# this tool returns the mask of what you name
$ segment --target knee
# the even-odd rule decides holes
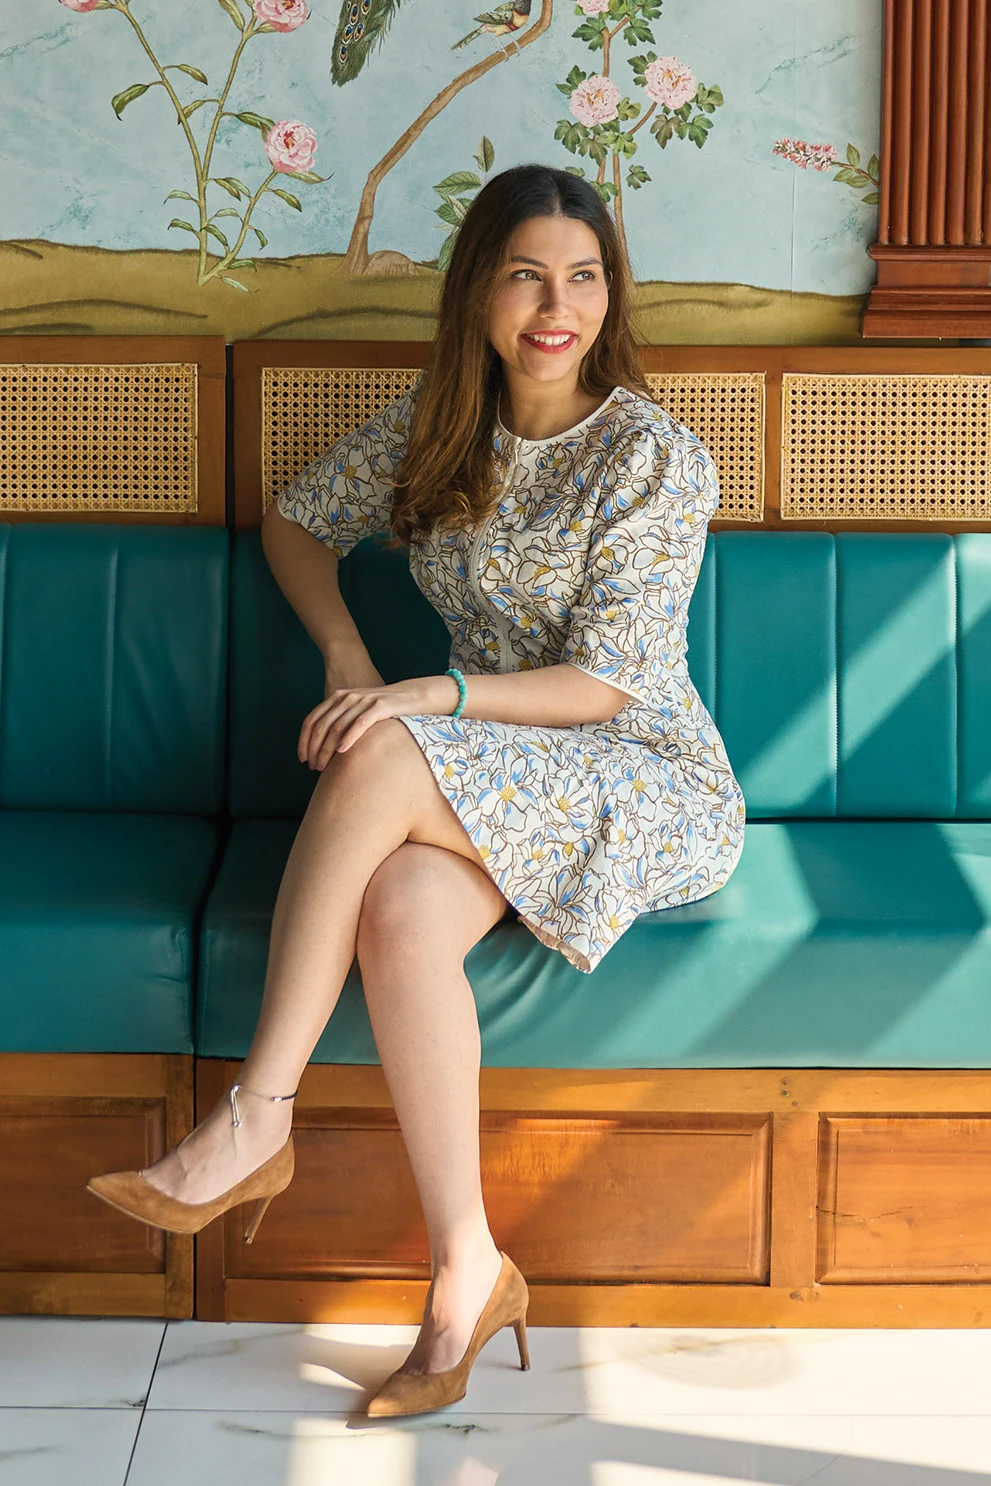
[[[394,955],[400,953],[423,932],[423,915],[429,904],[431,871],[428,849],[417,843],[406,842],[383,861],[373,874],[366,887],[360,912],[356,940],[356,953],[360,964],[385,950]]]

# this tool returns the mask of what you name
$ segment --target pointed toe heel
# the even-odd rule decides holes
[[[513,1325],[516,1335],[522,1370],[528,1370],[530,1365],[526,1328],[526,1319],[529,1297],[525,1280],[508,1255],[501,1253],[502,1266],[495,1285],[475,1327],[464,1356],[455,1367],[441,1372],[419,1374],[405,1373],[401,1367],[389,1377],[367,1405],[366,1415],[371,1418],[396,1417],[431,1412],[458,1401],[465,1396],[469,1374],[478,1352],[493,1335],[504,1326]]]

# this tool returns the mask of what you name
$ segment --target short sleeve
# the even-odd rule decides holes
[[[347,555],[362,537],[390,525],[393,496],[392,481],[405,453],[419,382],[405,395],[383,409],[361,427],[338,441],[330,450],[315,460],[277,497],[276,505],[283,516],[295,521],[331,547],[339,559]]]
[[[713,460],[696,436],[675,423],[668,434],[662,429],[641,429],[619,452],[598,509],[579,600],[573,609],[561,659],[640,699],[657,702],[667,678],[685,659],[688,608],[703,556],[708,521],[719,500],[718,481]]]

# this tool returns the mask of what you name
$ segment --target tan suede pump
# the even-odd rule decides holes
[[[116,1209],[148,1225],[183,1234],[195,1234],[217,1217],[239,1204],[255,1200],[255,1206],[244,1233],[244,1241],[250,1244],[272,1199],[288,1188],[294,1173],[294,1146],[291,1132],[286,1142],[271,1158],[240,1182],[216,1198],[205,1203],[191,1204],[165,1194],[144,1179],[138,1171],[120,1171],[94,1177],[87,1183],[87,1190]],[[239,1127],[241,1123],[236,1096],[238,1091],[258,1093],[236,1082],[229,1091],[233,1126]],[[295,1098],[295,1093],[288,1096],[259,1096],[273,1103]]]
[[[404,1372],[402,1366],[389,1377],[367,1405],[368,1417],[397,1417],[434,1411],[465,1397],[468,1377],[475,1358],[483,1346],[502,1326],[513,1325],[519,1350],[521,1371],[530,1367],[526,1330],[526,1316],[529,1298],[526,1281],[506,1253],[501,1253],[502,1266],[495,1285],[475,1327],[465,1354],[455,1367],[441,1372],[418,1374]]]

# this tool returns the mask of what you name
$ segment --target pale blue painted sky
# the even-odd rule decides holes
[[[880,6],[847,0],[666,0],[653,49],[682,58],[705,84],[719,83],[726,98],[705,149],[674,140],[663,153],[643,129],[638,159],[654,178],[641,192],[625,192],[627,230],[636,274],[641,279],[729,282],[839,294],[863,292],[874,276],[864,248],[875,239],[876,215],[850,188],[772,156],[771,145],[781,134],[860,146],[865,162],[879,140]],[[114,92],[153,75],[126,20],[110,10],[75,14],[53,0],[34,0],[7,13],[0,43],[0,88],[8,104],[0,154],[0,236],[122,248],[168,248],[188,245],[166,225],[183,204],[162,201],[173,188],[193,189],[188,149],[160,87],[133,102],[118,122],[109,104]],[[357,80],[340,90],[329,81],[330,52],[340,5],[313,0],[309,22],[293,34],[263,36],[249,44],[235,83],[234,107],[309,123],[320,140],[314,168],[333,177],[321,186],[296,186],[304,211],[266,202],[254,217],[276,255],[344,250],[367,171],[450,77],[494,46],[486,37],[455,54],[449,47],[471,28],[475,5],[404,0],[384,45]],[[590,73],[602,60],[570,35],[580,20],[571,4],[558,5],[549,34],[460,94],[387,177],[379,193],[370,247],[397,249],[416,259],[435,256],[443,235],[431,186],[452,171],[466,167],[483,132],[495,143],[497,170],[530,159],[563,166],[575,161],[552,136],[568,102],[554,87],[576,63]],[[215,0],[132,0],[132,9],[162,61],[198,65],[215,85],[225,72],[237,33]],[[267,168],[258,131],[229,123],[214,169],[257,185]],[[612,77],[638,97],[626,59],[636,50],[614,43]],[[186,99],[211,91],[176,73]]]

